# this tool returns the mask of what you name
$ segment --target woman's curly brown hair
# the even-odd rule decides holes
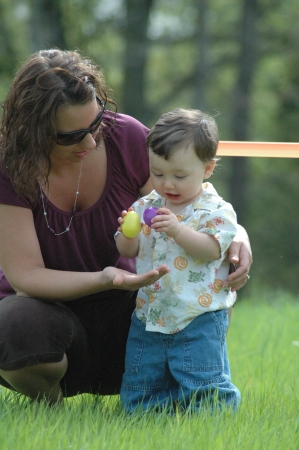
[[[35,53],[21,66],[14,79],[7,96],[3,103],[3,113],[0,128],[0,162],[5,167],[18,195],[32,199],[37,197],[37,178],[47,183],[50,169],[50,154],[55,142],[56,135],[55,120],[58,109],[62,106],[84,104],[98,96],[106,103],[113,104],[116,110],[116,104],[108,95],[109,90],[103,73],[93,61],[84,57],[77,51],[62,51],[58,49],[49,49]]]

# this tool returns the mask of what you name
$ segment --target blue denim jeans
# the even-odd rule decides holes
[[[184,411],[190,410],[197,411],[204,409],[214,409],[226,407],[236,410],[240,402],[240,392],[231,382],[230,372],[226,344],[226,333],[228,325],[228,315],[227,310],[212,312],[207,312],[195,318],[189,325],[179,332],[171,335],[158,332],[150,332],[145,330],[145,325],[133,314],[127,345],[125,366],[120,395],[122,405],[129,412],[140,408],[144,410],[150,408],[173,410],[173,408],[179,406]]]

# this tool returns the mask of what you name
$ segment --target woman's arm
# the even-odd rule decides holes
[[[147,195],[153,190],[153,186],[150,178],[149,178],[145,185],[141,188],[139,190],[140,197],[143,197]]]
[[[252,253],[249,238],[245,229],[240,225],[238,225],[238,232],[229,248],[229,260],[233,263],[238,267],[236,271],[230,274],[227,281],[225,284],[230,287],[234,291],[241,289],[245,285],[248,280],[248,276],[249,272],[252,262]]]
[[[67,301],[98,292],[111,289],[135,290],[145,285],[152,284],[168,272],[168,268],[164,265],[155,270],[139,275],[132,274],[123,270],[112,267],[107,267],[101,272],[76,272],[51,270],[45,268],[39,244],[35,230],[32,213],[30,209],[9,205],[0,204],[0,264],[10,284],[18,294],[41,298],[50,301]]]

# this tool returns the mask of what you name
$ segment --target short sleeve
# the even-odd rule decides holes
[[[1,204],[5,204],[19,206],[32,209],[32,206],[28,200],[19,196],[16,192],[13,186],[5,169],[1,168],[0,171],[0,202]]]
[[[113,145],[113,157],[119,159],[116,162],[124,171],[128,180],[132,183],[134,188],[138,190],[145,185],[149,178],[149,164],[148,155],[146,147],[146,138],[150,130],[137,120],[130,116],[122,114],[117,114],[115,121],[111,126],[111,131],[106,138],[109,143]]]

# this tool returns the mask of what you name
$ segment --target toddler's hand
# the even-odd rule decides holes
[[[123,210],[121,214],[122,214],[122,216],[118,218],[119,228],[118,226],[117,231],[122,232],[121,225],[122,225],[124,221],[123,217],[124,218],[129,211],[133,211],[134,210],[133,207],[131,207],[127,210]]]
[[[180,232],[182,226],[178,220],[175,214],[165,207],[163,207],[157,210],[157,214],[152,220],[152,227],[155,231],[160,232],[165,232],[169,238],[170,237],[175,238]]]

